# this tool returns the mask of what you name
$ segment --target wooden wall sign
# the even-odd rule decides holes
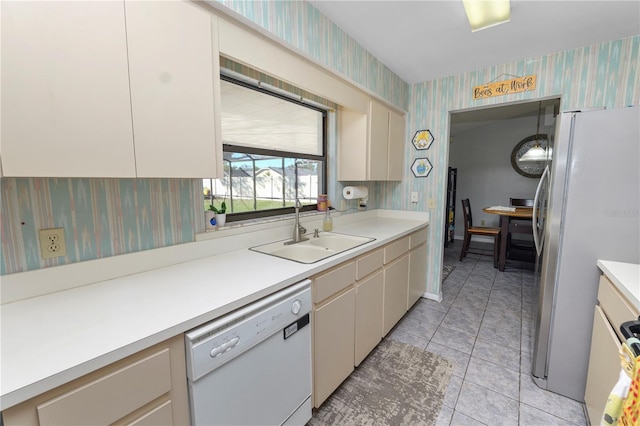
[[[529,75],[527,76],[519,77],[514,79],[484,84],[485,85],[474,86],[473,91],[473,100],[489,98],[503,95],[535,90],[536,86],[536,75]]]

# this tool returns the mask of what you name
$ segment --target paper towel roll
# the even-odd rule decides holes
[[[343,188],[343,197],[346,199],[362,199],[368,197],[368,188],[364,186],[347,186]]]

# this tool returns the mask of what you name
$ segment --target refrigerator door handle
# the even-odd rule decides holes
[[[549,173],[549,168],[550,167],[546,166],[541,177],[535,194],[532,213],[534,222],[533,237],[534,235],[534,242],[538,256],[541,254],[544,240],[544,234],[540,235],[540,230],[542,227],[540,223],[538,212],[538,202],[543,184],[547,178]]]

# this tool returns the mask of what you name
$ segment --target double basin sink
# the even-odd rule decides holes
[[[291,240],[284,240],[253,247],[250,250],[306,264],[314,263],[332,256],[375,240],[375,238],[363,237],[337,233],[327,232],[320,232],[317,237],[312,234],[304,236],[309,239],[296,243],[289,243]]]

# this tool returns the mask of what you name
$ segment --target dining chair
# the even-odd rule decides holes
[[[533,240],[533,228],[531,219],[515,218],[510,217],[507,237],[507,257],[512,260],[517,260],[529,262],[535,262],[535,248]],[[533,207],[534,199],[518,198],[510,198],[510,206],[515,207]]]
[[[471,241],[471,237],[475,235],[477,236],[494,237],[494,251],[493,255],[494,259],[494,267],[498,267],[499,253],[499,249],[501,233],[501,229],[494,227],[474,227],[469,199],[461,199],[462,204],[463,216],[465,230],[464,235],[464,239],[459,260],[462,261],[467,253],[486,255],[484,252],[470,251],[469,249]]]

